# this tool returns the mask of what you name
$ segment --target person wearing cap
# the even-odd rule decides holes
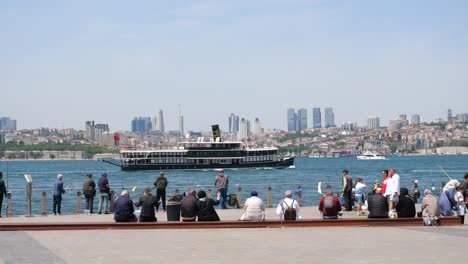
[[[142,222],[155,222],[158,220],[155,216],[155,210],[158,206],[158,201],[156,197],[152,195],[151,190],[150,188],[146,188],[144,191],[143,195],[140,197],[139,201],[134,204],[138,207],[141,206],[141,211],[139,221]]]
[[[109,214],[109,209],[110,189],[109,182],[107,178],[107,172],[101,172],[101,177],[98,182],[98,185],[100,193],[100,199],[99,203],[98,214],[102,213],[103,206],[104,208],[105,214]]]
[[[206,192],[202,190],[200,190],[197,195],[199,199],[197,202],[198,214],[198,221],[220,221],[220,219],[215,209],[214,208],[215,205],[219,205],[220,201],[219,202],[221,194],[217,191],[217,198],[216,200],[206,197]]]
[[[85,197],[86,201],[86,210],[89,210],[91,214],[92,212],[93,214],[93,203],[96,192],[96,185],[93,179],[93,178],[92,174],[88,174],[87,173],[86,178],[83,184],[83,193]]]
[[[291,208],[293,208],[296,215],[295,221],[300,220],[300,218],[301,218],[299,214],[300,212],[300,208],[298,203],[296,200],[292,199],[292,191],[288,189],[285,193],[285,198],[279,202],[278,207],[277,205],[276,211],[277,215],[279,215],[281,220],[285,220],[285,217],[284,217],[286,209]]]
[[[251,196],[245,201],[244,206],[244,213],[239,220],[244,221],[264,221],[265,219],[265,206],[261,198],[258,197],[258,193],[256,191],[252,191],[250,194]]]
[[[168,184],[168,182],[165,176],[164,177],[164,172],[160,171],[160,176],[155,180],[154,185],[156,188],[156,197],[157,201],[161,200],[162,206],[164,213],[166,210],[166,188]],[[159,202],[156,206],[156,211],[158,211],[159,207]]]
[[[1,211],[3,202],[3,198],[7,196],[7,192],[5,184],[3,178],[3,172],[0,172],[0,219],[1,217]]]
[[[224,170],[222,168],[217,176],[216,176],[214,184],[217,189],[217,190],[221,195],[220,201],[220,205],[222,209],[227,209],[226,205],[226,201],[228,189],[229,180],[227,175],[224,174]]]
[[[58,173],[57,178],[54,183],[53,192],[53,211],[54,215],[61,214],[61,210],[62,194],[66,193],[63,187],[63,175]]]

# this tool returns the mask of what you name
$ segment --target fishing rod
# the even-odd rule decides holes
[[[437,164],[438,166],[442,171],[443,173],[444,171],[444,174],[450,179],[448,180],[453,180],[453,179],[443,168],[440,164]]]

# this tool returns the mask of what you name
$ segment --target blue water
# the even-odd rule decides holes
[[[283,192],[289,189],[295,190],[299,184],[303,187],[303,199],[305,205],[316,205],[320,196],[317,191],[317,183],[322,181],[333,186],[335,192],[340,190],[341,173],[342,169],[348,169],[352,178],[362,177],[370,188],[374,180],[381,180],[381,169],[396,168],[403,186],[411,190],[411,180],[418,180],[421,189],[434,187],[437,195],[442,182],[448,179],[436,164],[440,164],[452,178],[461,180],[465,172],[468,172],[468,156],[402,156],[392,157],[386,160],[360,161],[353,158],[296,158],[294,169],[274,170],[258,170],[226,171],[230,178],[230,186],[229,193],[236,193],[237,187],[241,187],[244,200],[252,190],[256,190],[261,198],[266,199],[266,189],[271,185],[273,192],[273,204],[277,203],[282,197]],[[143,187],[151,187],[159,172],[151,171],[123,172],[118,167],[98,161],[1,161],[0,170],[4,172],[4,179],[8,184],[8,188],[12,189],[13,213],[18,216],[26,213],[26,198],[24,174],[33,174],[33,189],[47,189],[47,209],[51,213],[52,201],[51,189],[57,173],[62,173],[64,177],[64,185],[70,188],[64,196],[62,204],[62,212],[66,214],[76,213],[76,192],[82,187],[82,183],[87,173],[93,173],[96,183],[101,171],[108,171],[111,188],[118,193],[123,189],[131,190],[136,185],[136,191],[131,193],[132,198],[136,198],[141,194]],[[212,187],[216,173],[212,171],[170,171],[165,173],[169,181],[168,193],[174,193],[175,187],[183,191],[191,185],[205,190]],[[40,213],[41,190],[35,190],[33,194],[33,213]],[[96,208],[98,199],[95,199]]]

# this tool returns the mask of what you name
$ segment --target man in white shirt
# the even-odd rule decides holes
[[[389,170],[389,178],[387,182],[387,186],[386,190],[385,195],[388,199],[389,203],[389,210],[393,210],[395,205],[398,201],[398,199],[400,191],[400,176],[396,173],[396,169],[393,168]]]
[[[299,205],[297,201],[292,199],[292,192],[293,191],[289,190],[285,192],[285,199],[281,200],[277,207],[276,211],[277,215],[279,215],[281,219],[281,220],[285,220],[285,213],[288,208],[290,208],[294,209],[296,215],[295,220],[300,220],[300,214],[299,216],[300,209]]]

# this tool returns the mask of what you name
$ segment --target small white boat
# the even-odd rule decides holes
[[[360,160],[382,160],[386,159],[385,156],[375,153],[374,153],[370,151],[366,151],[362,154],[357,156],[357,159]]]

